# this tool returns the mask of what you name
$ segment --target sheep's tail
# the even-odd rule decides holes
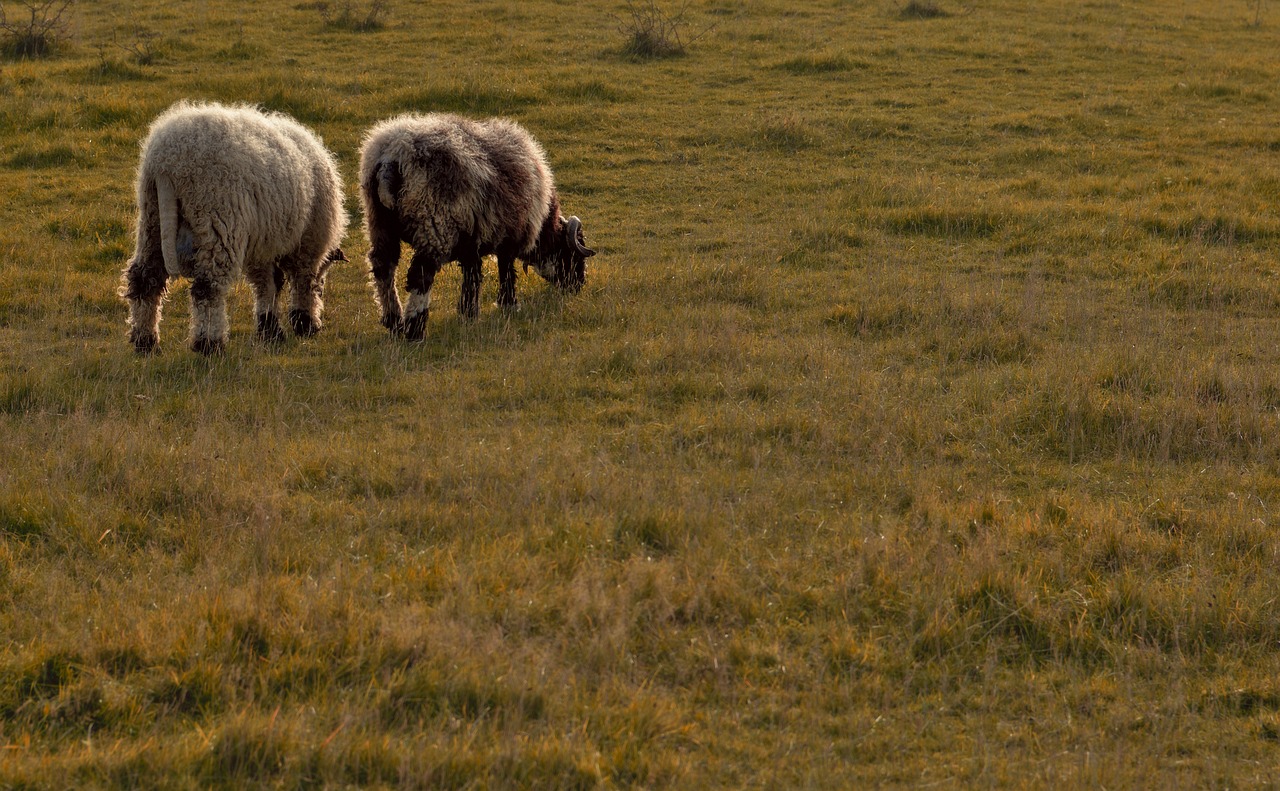
[[[388,209],[394,209],[396,205],[396,196],[399,191],[401,180],[399,168],[396,163],[383,161],[377,165],[375,177],[377,196],[380,203]]]
[[[177,242],[179,221],[177,202],[173,185],[169,178],[163,174],[156,174],[154,177],[161,238],[161,250],[167,271],[173,276],[181,275],[181,264],[178,257]]]

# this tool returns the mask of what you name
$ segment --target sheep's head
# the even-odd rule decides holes
[[[311,289],[318,303],[322,304],[323,295],[326,285],[329,270],[334,263],[348,261],[343,250],[339,248],[333,248],[321,262],[311,283]]]
[[[315,285],[322,293],[324,288],[328,271],[333,264],[340,261],[343,262],[349,261],[341,248],[333,248],[320,263],[315,280]]]
[[[595,255],[595,251],[586,247],[581,220],[575,215],[564,220],[556,232],[550,249],[530,262],[538,273],[549,282],[566,292],[575,293],[581,289],[585,281],[585,263],[587,258]]]

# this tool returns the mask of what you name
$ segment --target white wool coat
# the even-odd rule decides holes
[[[212,244],[219,249],[212,255],[213,277],[223,283],[241,268],[264,267],[279,263],[284,270],[321,268],[328,253],[338,247],[346,227],[340,176],[334,158],[316,135],[285,114],[263,112],[251,106],[179,101],[155,119],[144,142],[136,181],[139,209],[139,244],[151,233],[159,236],[168,274],[193,276],[197,245]]]

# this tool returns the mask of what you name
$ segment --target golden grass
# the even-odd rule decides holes
[[[76,8],[77,39],[51,60],[4,62],[0,78],[0,672],[0,788],[478,787],[1263,786],[1273,782],[1280,725],[1275,505],[1280,496],[1280,328],[1275,20],[1205,0],[1129,6],[993,2],[922,19],[899,3],[691,3],[685,19],[700,36],[680,59],[630,60],[612,7],[583,7],[569,26],[558,4],[394,3],[372,31],[328,24],[315,3],[174,5],[106,0]],[[132,170],[148,120],[178,97],[256,102],[293,113],[325,136],[352,184],[360,132],[373,121],[407,109],[512,115],[546,144],[567,210],[582,216],[595,257],[583,293],[568,299],[522,275],[519,314],[488,308],[469,326],[452,314],[460,277],[447,268],[424,344],[403,345],[378,327],[356,224],[331,279],[320,336],[269,348],[254,341],[248,290],[236,289],[227,355],[207,361],[186,351],[186,283],[172,288],[156,358],[133,357],[115,287],[132,243]],[[140,29],[158,33],[147,65],[122,48]],[[490,266],[483,304],[497,293]]]

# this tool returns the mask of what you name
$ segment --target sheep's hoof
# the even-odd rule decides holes
[[[283,341],[285,336],[275,313],[259,314],[257,320],[257,332],[259,337],[264,341],[271,343],[277,343]]]
[[[406,340],[413,342],[420,342],[423,340],[428,316],[427,312],[423,312],[407,319],[403,323],[403,334]]]
[[[158,338],[154,335],[146,333],[130,333],[130,341],[133,346],[135,353],[139,355],[148,355],[160,352]]]
[[[308,313],[302,310],[295,309],[290,311],[289,316],[290,322],[296,335],[303,337],[310,337],[315,335],[320,329],[320,323]]]
[[[191,347],[193,351],[207,357],[217,355],[223,354],[225,350],[225,340],[216,338],[196,338],[193,342]]]
[[[398,314],[384,314],[381,320],[381,324],[384,328],[388,329],[393,336],[400,335],[404,332],[402,317]]]

